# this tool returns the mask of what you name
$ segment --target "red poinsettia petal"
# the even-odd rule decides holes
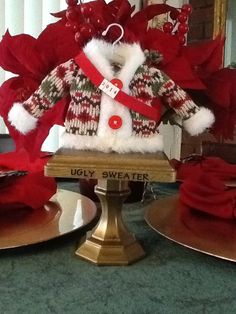
[[[199,65],[206,61],[211,55],[214,50],[219,43],[219,38],[211,40],[208,41],[200,42],[199,42],[191,44],[186,45],[188,46],[183,46],[182,50],[188,60],[194,65]]]
[[[39,51],[35,50],[36,39],[29,35],[25,34],[11,36],[8,31],[7,31],[2,40],[0,44],[0,65],[6,70],[19,75],[29,75],[40,78],[43,71],[44,65],[41,58]]]
[[[54,17],[59,18],[65,18],[66,16],[66,10],[64,10],[57,12],[53,13],[49,13]]]
[[[24,66],[27,72],[37,78],[37,77],[42,78],[42,75],[41,75],[44,71],[44,64],[41,57],[40,51],[37,50],[35,46],[36,46],[36,39],[31,36],[26,34],[21,34],[23,35],[19,35],[13,36],[11,41],[9,45],[9,50],[14,51],[14,55],[17,61]]]
[[[179,52],[180,46],[179,42],[176,38],[169,34],[167,34],[158,29],[149,29],[148,31],[141,36],[141,44],[143,48],[143,49],[154,50],[158,51],[163,57],[163,59],[162,63],[165,64],[171,62]]]
[[[182,52],[188,60],[197,74],[203,78],[218,70],[222,65],[223,52],[224,40],[220,35],[216,39],[198,43],[196,44],[189,45],[182,47]]]
[[[219,36],[214,40],[216,41],[216,45],[214,50],[213,50],[211,55],[202,65],[203,69],[208,73],[213,73],[218,70],[222,67],[223,61],[224,45],[225,39],[220,36]]]
[[[125,25],[125,28],[136,35],[137,38],[139,38],[146,32],[148,24],[148,21],[146,17],[144,16],[138,15],[139,12],[135,14],[133,18],[128,20]]]
[[[8,31],[7,31],[2,40],[0,43],[0,65],[4,70],[17,74],[28,74],[28,72],[24,66],[16,59],[15,52],[10,50],[11,42],[12,38]]]
[[[134,9],[128,1],[124,0],[116,0],[111,2],[108,4],[109,10],[114,16],[116,20],[116,21],[121,23],[125,21],[128,17],[130,17]]]
[[[176,56],[175,58],[171,60],[171,62],[164,65],[164,66],[160,65],[161,69],[173,80],[180,86],[183,88],[188,89],[204,89],[205,87],[201,80],[194,74],[189,63],[184,56]]]
[[[41,51],[45,66],[44,72],[46,74],[56,66],[59,64],[64,62],[71,58],[76,56],[82,48],[76,42],[74,37],[74,33],[69,28],[65,27],[65,21],[63,20],[58,21],[58,22],[48,25],[45,29],[39,36],[37,40],[36,47]]]

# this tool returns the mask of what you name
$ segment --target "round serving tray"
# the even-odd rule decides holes
[[[178,195],[175,196],[163,198],[153,202],[146,210],[145,215],[145,219],[149,226],[151,227],[160,234],[169,239],[177,243],[194,250],[220,258],[231,261],[236,262],[236,222],[232,220],[221,219],[208,215],[199,213],[198,211],[193,211],[188,208],[178,200]]]
[[[3,211],[0,210],[0,249],[7,249],[30,245],[42,242],[59,237],[86,226],[97,216],[97,209],[95,203],[86,197],[74,192],[63,190],[58,190],[56,194],[51,199],[43,208],[35,210],[28,208],[14,208]]]

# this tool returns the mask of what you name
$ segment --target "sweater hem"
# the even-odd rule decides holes
[[[127,138],[119,138],[116,136],[102,137],[95,135],[96,136],[81,135],[77,135],[64,132],[61,137],[62,147],[71,149],[84,150],[94,150],[101,151],[107,153],[111,152],[124,153],[136,152],[137,153],[154,153],[159,151],[163,151],[163,140],[162,135],[158,134],[147,138],[143,137],[131,136]]]

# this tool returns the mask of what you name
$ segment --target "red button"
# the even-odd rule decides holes
[[[113,85],[114,85],[120,89],[122,89],[123,85],[122,81],[118,79],[115,78],[110,81]]]
[[[114,115],[110,117],[108,123],[110,127],[110,128],[115,129],[119,129],[122,125],[122,120],[120,116]]]

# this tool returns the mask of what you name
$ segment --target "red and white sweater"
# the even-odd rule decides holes
[[[119,153],[136,152],[154,152],[163,150],[163,140],[158,130],[159,122],[149,119],[119,103],[96,87],[86,76],[75,60],[71,59],[55,68],[42,82],[40,86],[25,103],[15,103],[9,113],[9,120],[16,129],[25,134],[37,127],[37,122],[39,118],[62,98],[69,94],[71,99],[65,120],[65,131],[62,137],[63,147],[85,150],[99,150],[105,152],[115,151]],[[92,39],[83,50],[86,56],[104,77],[109,81],[115,78],[121,81],[123,85],[122,90],[128,94],[142,101],[151,107],[156,98],[160,97],[164,105],[174,109],[177,115],[183,119],[183,126],[192,135],[197,135],[213,124],[214,118],[213,114],[206,108],[199,108],[189,97],[186,93],[161,71],[149,65],[139,43],[129,44],[124,43],[114,46],[102,40]],[[118,73],[110,63],[115,61],[122,65]]]

